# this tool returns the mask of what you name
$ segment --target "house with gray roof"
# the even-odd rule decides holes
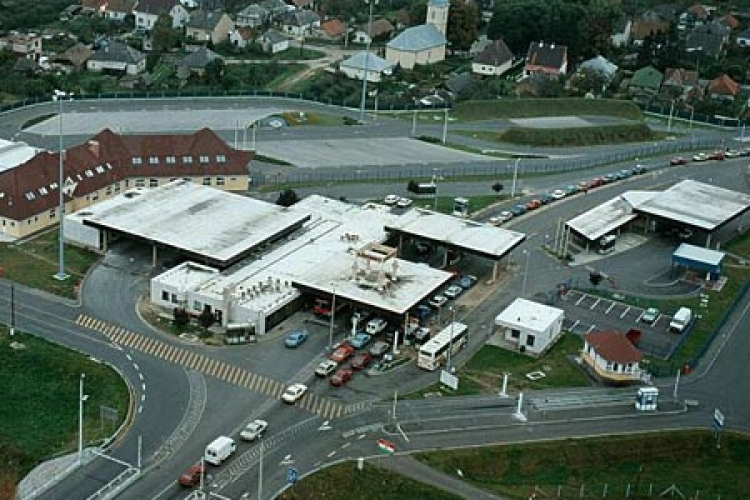
[[[200,47],[199,49],[189,54],[180,60],[177,64],[178,68],[183,68],[192,73],[202,77],[205,73],[206,67],[212,62],[218,59],[223,59],[221,56],[205,47]]]
[[[395,65],[395,64],[385,59],[379,57],[369,52],[362,51],[341,62],[339,66],[340,71],[346,76],[351,79],[362,80],[366,78],[368,82],[378,82],[382,80],[383,75],[390,75]]]
[[[619,69],[618,66],[611,62],[607,59],[600,55],[598,56],[587,60],[580,64],[578,71],[584,70],[593,71],[599,74],[608,81],[611,81]]]
[[[731,30],[726,26],[717,22],[713,22],[709,24],[698,26],[689,33],[685,41],[685,50],[688,54],[699,55],[707,57],[718,58],[723,52],[725,45],[728,41]]]
[[[264,52],[274,54],[288,50],[290,40],[287,36],[275,29],[269,29],[258,38],[258,41],[263,47]]]
[[[321,16],[315,12],[305,9],[290,11],[283,15],[281,19],[281,23],[282,31],[289,35],[298,36],[304,36],[312,34],[320,28]]]
[[[399,64],[402,68],[411,69],[416,65],[427,65],[444,61],[447,43],[446,30],[450,4],[448,0],[428,0],[426,23],[422,25],[409,27],[394,38],[386,46],[386,59],[395,64]]]
[[[267,8],[260,4],[251,4],[243,9],[236,15],[235,26],[238,28],[250,27],[251,28],[256,28],[264,25],[270,21],[270,12]]]
[[[750,28],[747,28],[738,34],[736,38],[736,44],[741,47],[750,47]]]
[[[229,33],[234,30],[234,23],[226,12],[199,10],[192,13],[186,27],[186,35],[188,39],[203,42],[211,41],[215,45],[227,41],[229,37]]]
[[[151,30],[155,25],[160,15],[169,15],[172,20],[172,28],[184,27],[190,17],[189,13],[179,0],[139,0],[136,5],[133,11],[135,18],[135,27],[145,30]]]
[[[513,55],[505,43],[502,39],[498,39],[491,42],[485,49],[475,56],[472,62],[472,73],[483,75],[500,76],[511,68],[513,59]]]
[[[135,75],[145,71],[146,67],[146,58],[144,54],[124,43],[114,40],[109,40],[102,44],[101,48],[89,57],[85,65],[89,71],[104,72]]]

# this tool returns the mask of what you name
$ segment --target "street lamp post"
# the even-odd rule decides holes
[[[84,403],[88,397],[88,396],[84,394],[84,389],[85,373],[80,374],[79,387],[79,412],[78,447],[78,461],[80,465],[83,460],[83,423],[84,415],[83,413]]]
[[[673,99],[671,103],[669,116],[668,121],[668,132],[671,132],[672,123],[674,108],[675,104],[675,100]]]
[[[451,322],[452,320],[450,332],[449,345],[447,357],[447,370],[450,374],[452,368],[451,359],[453,347],[453,341],[455,322],[455,316],[456,312],[454,307],[450,306],[451,316]]]
[[[328,350],[330,351],[333,345],[334,325],[335,320],[336,300],[336,285],[332,283],[332,295],[331,310],[329,328],[329,335]]]
[[[514,198],[516,189],[516,184],[519,165],[521,158],[517,158],[515,163],[513,176],[511,192],[511,198]]]
[[[445,144],[447,140],[448,124],[448,116],[449,108],[446,106],[444,109],[444,121],[442,135],[442,144]]]
[[[526,290],[529,264],[530,252],[524,248],[523,253],[525,256],[525,264],[523,280],[522,285],[522,297],[526,295]]]
[[[433,169],[433,173],[432,177],[431,182],[435,189],[434,195],[433,210],[437,212],[438,189],[438,181],[442,180],[442,177],[438,175],[439,171],[438,169]]]
[[[65,211],[64,188],[64,162],[63,139],[63,102],[64,98],[71,98],[73,94],[55,90],[53,96],[53,100],[56,100],[58,104],[59,136],[59,166],[58,190],[59,196],[59,224],[58,257],[59,265],[58,272],[53,276],[60,281],[67,279],[69,275],[65,273],[64,256],[64,227]]]
[[[9,333],[12,338],[15,333],[15,292],[14,281],[10,281],[10,326]]]
[[[368,69],[368,65],[370,56],[371,40],[371,32],[373,11],[373,7],[377,4],[379,0],[364,0],[365,4],[369,5],[368,37],[365,55],[363,79],[362,80],[362,87],[360,109],[360,122],[364,122],[366,99]]]

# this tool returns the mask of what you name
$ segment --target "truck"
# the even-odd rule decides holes
[[[680,307],[673,317],[669,325],[669,331],[677,333],[682,333],[687,327],[690,323],[692,319],[692,312],[690,308],[684,307]]]
[[[437,188],[435,182],[423,183],[419,183],[412,180],[407,183],[407,190],[413,193],[418,194],[436,194]]]
[[[225,436],[220,436],[207,445],[204,454],[204,461],[217,466],[220,464],[235,452],[236,448],[236,443],[232,438]]]

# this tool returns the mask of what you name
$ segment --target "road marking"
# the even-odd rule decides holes
[[[620,319],[621,319],[629,312],[631,308],[629,307],[627,307],[624,312],[620,315]]]
[[[336,450],[335,450],[331,452],[326,456],[329,458],[333,457],[336,453]]]
[[[575,304],[576,306],[580,305],[580,303],[587,297],[585,296],[587,295],[583,294],[581,296]]]
[[[616,305],[615,301],[614,303],[613,301],[610,306],[606,309],[605,314],[605,315],[610,313],[610,312]]]
[[[601,299],[596,299],[596,301],[591,305],[590,310],[592,310],[600,303]]]
[[[285,384],[237,366],[196,353],[182,347],[174,346],[160,340],[136,333],[87,315],[81,314],[76,319],[74,324],[102,333],[119,349],[125,347],[145,353],[191,370],[198,371],[229,383],[278,400],[285,389]],[[354,410],[338,402],[309,393],[299,406],[328,420],[339,417]],[[137,364],[133,363],[142,381],[143,377]],[[126,357],[131,364],[134,358],[127,352]],[[145,400],[145,383],[142,383],[143,391],[142,400]]]

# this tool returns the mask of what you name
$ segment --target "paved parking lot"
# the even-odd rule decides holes
[[[566,330],[579,335],[583,335],[595,330],[613,330],[621,332],[626,332],[631,329],[636,329],[642,331],[642,338],[639,347],[644,354],[665,357],[679,340],[679,335],[669,332],[669,324],[671,317],[662,313],[653,324],[649,325],[640,321],[645,309],[621,302],[588,294],[577,290],[571,290],[555,305],[565,310],[566,317],[564,326]]]

